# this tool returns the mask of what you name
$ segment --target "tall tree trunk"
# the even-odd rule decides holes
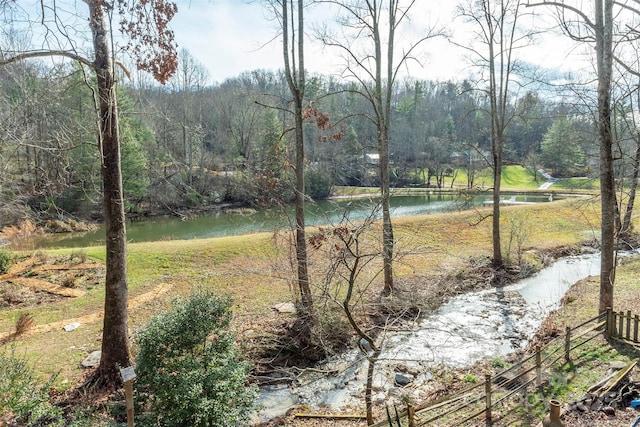
[[[379,112],[378,125],[378,142],[380,177],[381,203],[383,218],[383,266],[384,280],[383,295],[390,295],[394,288],[393,269],[394,239],[390,208],[389,147],[389,131],[391,116],[391,99],[394,79],[393,68],[393,55],[395,28],[397,24],[395,14],[397,5],[395,0],[391,0],[389,4],[389,14],[388,21],[389,29],[387,45],[387,67],[385,79],[386,83],[386,92],[383,100],[382,93],[383,76],[382,71],[382,47],[379,23],[380,17],[376,17],[374,26],[376,58],[376,95],[378,99]]]
[[[108,33],[105,22],[103,6],[100,0],[87,1],[90,11],[90,25],[92,30],[95,55],[94,69],[96,74],[99,100],[99,109],[100,143],[102,158],[101,168],[103,183],[103,205],[106,235],[106,264],[105,303],[102,342],[102,353],[96,379],[107,385],[119,382],[118,367],[127,367],[130,363],[127,303],[128,297],[126,247],[126,234],[121,171],[117,102],[113,64],[110,49]]]
[[[493,204],[492,209],[492,240],[493,256],[492,263],[494,268],[498,269],[502,267],[504,262],[501,247],[500,217],[501,211],[500,202],[501,180],[502,154],[502,145],[501,140],[498,136],[493,142],[492,146],[493,156],[493,179],[494,181],[492,197]]]
[[[604,311],[608,307],[613,307],[613,287],[615,279],[615,219],[616,197],[615,191],[612,146],[611,111],[611,86],[613,57],[612,52],[612,44],[613,0],[595,0],[596,12],[595,24],[596,28],[596,44],[598,83],[598,130],[600,150],[601,212],[601,253],[599,310]]]
[[[505,68],[502,62],[504,54],[504,29],[501,25],[496,28],[493,23],[493,14],[490,1],[485,0],[484,10],[486,23],[488,28],[489,40],[488,44],[489,52],[489,73],[490,85],[489,89],[491,126],[491,143],[493,167],[492,220],[492,242],[493,256],[492,263],[494,268],[498,269],[503,266],[503,259],[501,247],[500,218],[500,197],[504,123],[501,119],[503,111],[503,97],[506,90],[503,73],[497,74]],[[495,44],[498,43],[500,63],[496,64]],[[501,9],[498,21],[502,22],[505,9]],[[497,37],[501,37],[499,41],[495,41]]]
[[[303,104],[305,88],[304,51],[304,19],[303,0],[297,0],[297,32],[293,30],[295,26],[293,17],[289,21],[289,13],[294,11],[293,0],[287,0],[282,0],[283,53],[285,64],[285,74],[294,103],[295,131],[295,220],[296,224],[295,237],[295,242],[297,269],[297,277],[301,300],[302,316],[306,318],[307,327],[313,322],[313,301],[308,272],[308,261],[306,243],[304,201],[305,193],[305,184],[304,173],[305,169],[304,158]],[[292,46],[289,53],[289,37],[295,42],[295,36],[297,36],[297,45]],[[288,5],[289,1],[293,7],[289,10]]]
[[[383,218],[383,262],[384,280],[383,295],[389,295],[393,290],[393,264],[394,238],[390,210],[390,194],[389,171],[388,134],[388,127],[385,126],[379,139],[378,145],[380,174],[381,203]]]
[[[304,167],[304,152],[303,131],[302,108],[302,97],[299,93],[295,97],[296,148],[295,169],[296,167],[295,179],[295,192],[296,246],[297,273],[302,305],[305,315],[311,319],[313,314],[313,299],[309,281],[308,270],[305,224],[304,197],[305,193]]]

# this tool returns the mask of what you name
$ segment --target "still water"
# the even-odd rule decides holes
[[[222,212],[186,220],[173,217],[165,218],[155,218],[127,223],[127,238],[129,242],[140,242],[164,240],[180,240],[219,237],[271,231],[288,227],[294,222],[294,214],[293,205],[282,208],[273,208],[256,211],[250,214],[228,213]],[[483,204],[491,199],[491,194],[469,197],[437,194],[439,195],[395,196],[391,197],[392,217],[403,217],[468,209]],[[356,199],[342,199],[306,203],[306,225],[311,226],[337,224],[346,216],[352,221],[363,220],[369,216],[376,205],[376,199],[358,198]],[[95,232],[34,236],[19,243],[22,249],[95,246],[104,244],[104,229],[101,225]],[[509,196],[509,202],[526,203],[550,201],[547,195],[527,195]]]

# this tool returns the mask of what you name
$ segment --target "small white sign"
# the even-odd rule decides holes
[[[124,383],[131,381],[136,378],[136,375],[132,366],[124,368],[121,368],[120,371]]]

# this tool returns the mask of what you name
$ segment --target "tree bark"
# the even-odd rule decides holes
[[[625,213],[621,226],[620,233],[625,234],[631,232],[631,223],[637,190],[638,178],[640,175],[640,135],[635,135],[636,149],[635,156],[633,162],[633,169],[629,192],[629,196]]]
[[[378,142],[380,177],[381,201],[383,225],[382,239],[383,243],[383,259],[384,285],[382,295],[388,295],[392,293],[394,287],[393,270],[394,238],[390,209],[389,147],[389,131],[391,116],[391,102],[393,78],[393,50],[396,22],[395,14],[397,6],[396,1],[389,1],[389,15],[388,19],[389,29],[387,44],[387,66],[386,75],[383,80],[382,67],[382,42],[379,24],[381,19],[377,14],[379,10],[372,11],[374,18],[374,28],[376,68],[376,95],[379,112],[377,123],[378,131]],[[383,81],[386,81],[386,92],[383,100]]]
[[[367,377],[365,393],[366,415],[367,421],[367,425],[374,425],[373,408],[373,384],[375,368],[375,365],[380,355],[381,350],[377,348],[371,353],[373,354],[367,356],[367,360],[368,364],[367,369]]]
[[[492,145],[493,157],[493,175],[494,183],[492,197],[493,204],[492,209],[492,240],[493,256],[492,263],[494,268],[498,269],[502,267],[504,263],[501,247],[500,214],[501,215],[500,199],[501,183],[502,153],[501,143],[495,140]]]
[[[486,92],[490,104],[487,112],[490,120],[491,144],[491,160],[493,171],[492,210],[492,264],[495,270],[504,268],[504,261],[501,244],[501,208],[500,204],[501,178],[506,131],[513,114],[507,111],[509,103],[509,88],[515,61],[513,57],[514,50],[524,46],[529,36],[528,34],[521,35],[518,31],[518,22],[521,15],[521,1],[489,0],[468,0],[461,9],[461,14],[478,26],[479,42],[487,47],[485,51],[472,47],[468,48],[478,59],[478,63],[487,71],[488,85]],[[468,183],[469,189],[473,184],[473,159],[470,153],[469,164]]]
[[[493,268],[498,269],[503,268],[504,262],[501,245],[501,233],[500,224],[501,212],[500,201],[502,162],[504,146],[504,135],[507,125],[506,112],[508,97],[508,90],[511,74],[512,61],[511,57],[515,35],[514,30],[519,14],[519,2],[514,5],[512,10],[501,1],[498,6],[499,10],[493,11],[491,0],[485,0],[484,15],[490,39],[488,43],[489,53],[490,92],[491,139],[494,186],[493,184],[492,229]],[[508,12],[513,14],[513,25],[511,29],[505,27],[507,23],[506,16]],[[496,47],[500,50],[496,53]]]
[[[596,36],[596,47],[598,82],[598,132],[600,147],[601,214],[601,255],[599,312],[605,311],[609,307],[613,307],[613,287],[615,279],[615,217],[616,199],[614,177],[612,146],[611,113],[611,88],[613,55],[612,44],[613,0],[595,0],[596,14],[595,24]]]
[[[87,2],[90,10],[90,25],[92,30],[95,55],[94,69],[97,80],[99,103],[100,144],[102,159],[101,169],[103,182],[103,206],[106,234],[106,265],[105,298],[102,344],[102,355],[95,379],[106,385],[119,383],[118,367],[127,367],[130,363],[127,302],[128,298],[126,249],[126,234],[120,159],[120,148],[116,89],[113,64],[102,2],[93,0]]]
[[[308,272],[308,260],[306,242],[304,202],[305,192],[305,181],[303,112],[303,106],[305,89],[304,50],[304,21],[303,0],[297,0],[297,32],[292,30],[295,26],[293,19],[289,20],[289,14],[288,1],[292,2],[291,12],[293,13],[293,0],[282,0],[283,51],[285,66],[285,73],[289,88],[293,98],[295,125],[295,220],[296,224],[295,235],[295,242],[298,286],[300,292],[302,315],[310,326],[313,320],[313,301]],[[297,45],[293,46],[289,53],[289,37],[295,42],[295,36],[297,36]]]

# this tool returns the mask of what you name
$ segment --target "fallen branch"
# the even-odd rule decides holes
[[[317,414],[311,413],[296,413],[293,417],[300,418],[311,418],[334,419],[366,419],[366,415],[346,414],[323,414],[315,413]]]

